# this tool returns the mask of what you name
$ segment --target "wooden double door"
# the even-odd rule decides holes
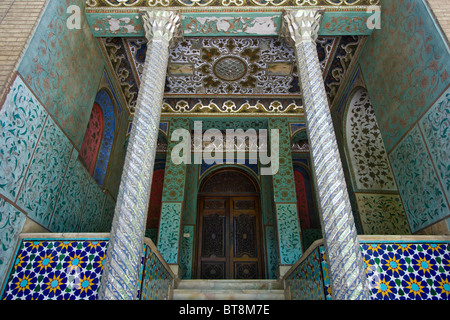
[[[199,196],[199,218],[197,258],[197,278],[204,279],[254,279],[263,278],[263,265],[261,239],[259,197],[255,196],[232,195],[222,196],[206,195],[208,196]]]

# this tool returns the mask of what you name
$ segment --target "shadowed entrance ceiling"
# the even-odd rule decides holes
[[[188,37],[177,43],[170,51],[165,90],[163,113],[210,113],[251,112],[258,113],[273,112],[302,114],[301,92],[298,77],[294,50],[276,37]],[[134,113],[147,47],[145,38],[135,37],[106,37],[98,39],[111,72],[120,90],[121,95],[128,108],[131,117]],[[332,106],[341,88],[349,76],[349,71],[356,60],[365,40],[366,36],[320,36],[317,41],[317,48],[330,106]]]

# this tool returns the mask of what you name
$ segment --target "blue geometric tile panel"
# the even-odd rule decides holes
[[[103,270],[105,256],[109,241],[107,238],[100,238],[78,239],[33,238],[20,240],[9,274],[1,293],[1,300],[96,300]],[[166,266],[155,252],[154,246],[149,245],[150,239],[145,239],[141,268],[140,287],[137,293],[137,298],[143,300],[152,300],[167,299],[173,285],[173,277]]]
[[[450,300],[450,243],[445,241],[440,242],[428,241],[407,242],[397,241],[395,242],[361,242],[360,245],[369,284],[371,300]],[[326,300],[332,299],[325,256],[324,244],[320,244],[297,266],[295,270],[288,275],[286,281],[286,289],[290,294],[291,299]],[[317,271],[322,267],[322,275]]]
[[[450,258],[449,243],[362,243],[361,247],[364,259],[371,292],[371,298],[374,300],[450,300]]]
[[[51,239],[47,240],[39,239],[29,239],[21,241],[9,278],[2,293],[2,300],[96,300],[97,292],[103,270],[103,266],[108,240],[104,239],[91,239],[87,240],[71,239]]]

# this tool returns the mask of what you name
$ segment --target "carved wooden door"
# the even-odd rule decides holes
[[[257,279],[263,277],[262,272],[261,240],[259,206],[259,196],[217,196],[209,195],[199,197],[199,236],[197,274],[198,278],[207,279]]]

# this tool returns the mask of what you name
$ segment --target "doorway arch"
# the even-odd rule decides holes
[[[199,188],[197,218],[198,225],[197,232],[197,278],[202,279],[255,279],[264,278],[264,268],[262,234],[261,222],[262,223],[259,186],[255,179],[243,170],[228,167],[214,171],[204,178]]]

